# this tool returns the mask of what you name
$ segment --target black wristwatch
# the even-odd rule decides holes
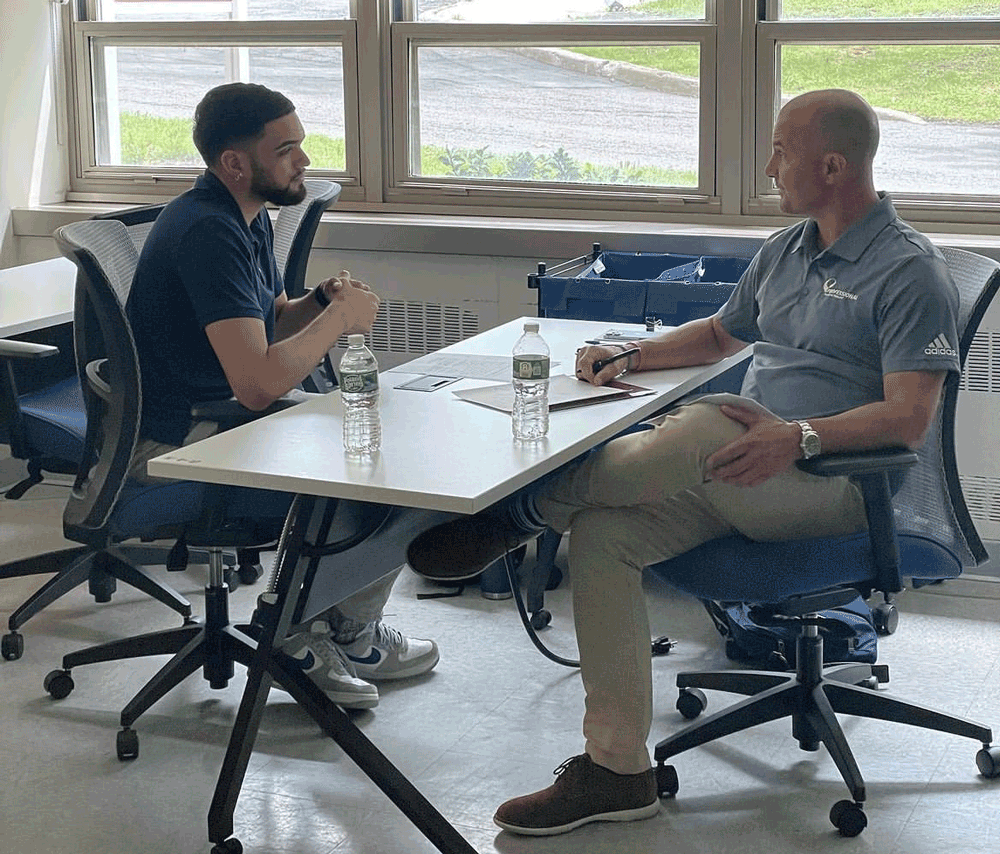
[[[323,308],[325,308],[330,305],[330,300],[319,285],[312,290],[312,294],[318,304]]]

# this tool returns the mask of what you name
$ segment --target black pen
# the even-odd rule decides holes
[[[636,347],[625,350],[615,355],[603,360],[596,360],[592,365],[592,371],[595,376],[605,367],[621,359],[627,358],[633,354],[637,354],[641,351]]]

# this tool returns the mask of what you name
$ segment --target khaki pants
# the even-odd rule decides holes
[[[746,428],[722,414],[715,404],[695,402],[654,420],[654,429],[619,437],[545,484],[535,503],[546,522],[558,531],[570,530],[569,551],[574,613],[586,702],[584,729],[587,753],[599,764],[621,774],[641,773],[651,766],[646,741],[651,726],[652,702],[650,633],[641,576],[644,567],[683,553],[710,539],[739,532],[755,540],[780,540],[834,535],[862,530],[867,526],[860,491],[845,478],[823,478],[807,474],[794,467],[756,487],[746,488],[705,481],[705,461],[714,451],[741,435]]]

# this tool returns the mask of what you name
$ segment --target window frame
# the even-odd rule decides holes
[[[1000,45],[1000,27],[995,26],[993,38],[984,37],[985,19],[908,18],[871,20],[847,19],[834,21],[797,19],[760,21],[756,26],[755,43],[756,65],[756,98],[755,121],[757,127],[770,127],[776,117],[781,90],[780,77],[780,51],[782,45],[916,45],[921,44]],[[988,196],[979,197],[963,194],[921,194],[890,190],[894,205],[903,217],[913,222],[968,224],[996,223],[1000,207],[1000,196],[991,202]],[[779,199],[764,171],[771,154],[771,137],[769,133],[759,133],[755,137],[751,179],[746,198],[746,213],[750,215],[776,215]]]
[[[290,21],[93,22],[96,0],[76,0],[63,6],[70,183],[67,200],[141,202],[175,195],[187,188],[199,168],[96,167],[92,47],[95,39],[112,39],[108,44],[176,44],[324,46],[335,42],[343,51],[346,168],[344,173],[314,170],[344,185],[339,208],[370,213],[416,213],[743,225],[769,225],[786,221],[764,169],[770,155],[770,133],[780,92],[780,50],[782,44],[1000,44],[1000,18],[779,19],[780,0],[706,0],[704,19],[629,23],[480,24],[416,21],[413,0],[350,0],[348,18]],[[699,47],[699,186],[696,190],[533,182],[476,181],[472,179],[411,176],[408,169],[413,52],[422,47],[457,45],[508,46],[527,45],[698,43]],[[907,219],[938,230],[1000,231],[1000,197],[891,192],[898,210]]]
[[[392,80],[393,92],[407,92],[407,98],[392,98],[392,128],[389,179],[385,185],[386,201],[441,203],[460,195],[473,205],[506,208],[564,208],[568,197],[595,210],[657,211],[697,207],[702,210],[719,210],[714,145],[705,144],[716,137],[715,75],[716,63],[716,25],[706,22],[631,25],[551,24],[434,24],[419,22],[396,22],[391,29]],[[586,44],[640,45],[691,44],[699,45],[699,186],[695,188],[653,188],[618,185],[607,188],[595,185],[548,182],[478,181],[469,178],[425,177],[410,175],[411,141],[416,133],[410,121],[412,92],[417,77],[415,51],[422,47],[554,47]]]
[[[343,200],[362,200],[365,196],[361,151],[357,22],[351,19],[284,22],[267,21],[153,22],[74,22],[70,42],[72,69],[69,101],[71,198],[75,200],[131,200],[140,196],[171,197],[185,190],[204,167],[145,167],[130,165],[99,165],[97,156],[98,136],[96,125],[95,84],[101,67],[95,53],[103,47],[160,47],[183,46],[216,47],[335,47],[341,50],[343,68],[345,140],[345,170],[316,172],[334,179],[343,186]]]

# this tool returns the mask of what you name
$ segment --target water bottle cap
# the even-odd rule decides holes
[[[348,337],[348,346],[365,346],[365,338],[364,334],[350,334]]]
[[[526,322],[523,327],[523,331],[527,333],[537,333],[539,330],[539,326],[538,322]]]

